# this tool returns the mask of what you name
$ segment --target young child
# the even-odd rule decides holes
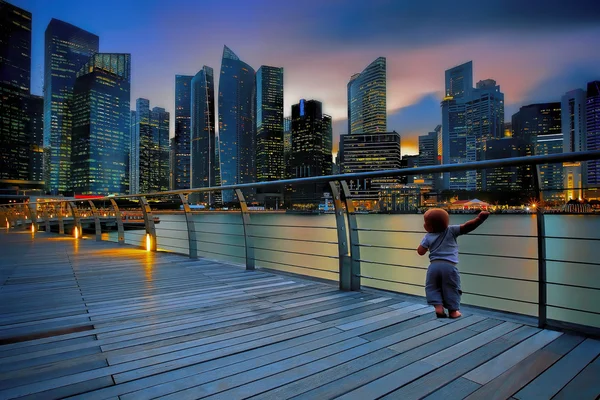
[[[447,318],[444,308],[448,309],[450,318],[458,318],[462,315],[459,310],[461,293],[459,272],[456,266],[458,262],[458,250],[457,237],[471,232],[483,223],[489,216],[489,212],[480,212],[478,217],[460,225],[449,225],[449,215],[444,209],[430,209],[424,215],[424,227],[427,232],[417,250],[418,254],[424,256],[429,250],[430,265],[427,270],[425,291],[428,304],[433,305],[438,318]]]

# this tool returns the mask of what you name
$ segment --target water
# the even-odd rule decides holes
[[[476,232],[459,238],[460,264],[464,303],[534,316],[538,314],[538,248],[536,215],[492,215]],[[600,327],[600,316],[595,305],[600,303],[600,269],[595,248],[600,244],[600,220],[599,216],[546,215],[547,292],[548,318]],[[334,215],[299,215],[279,213],[253,213],[251,233],[257,266],[338,281],[338,261],[337,234]],[[415,250],[424,234],[422,215],[369,215],[357,215],[358,229],[371,229],[375,231],[359,231],[361,269],[362,285],[382,289],[423,296],[427,257],[419,257]],[[214,213],[194,214],[199,256],[241,264],[245,262],[244,232],[240,213]],[[188,244],[185,215],[178,214],[157,214],[161,221],[156,227],[158,249],[188,254]],[[126,243],[143,246],[144,242],[144,231],[127,231],[125,235]],[[451,215],[451,224],[461,224],[474,215]],[[104,236],[109,240],[116,241],[116,231]]]

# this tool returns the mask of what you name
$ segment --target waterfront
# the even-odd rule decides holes
[[[536,214],[524,215],[494,215],[474,233],[459,239],[462,282],[464,303],[535,316],[538,310],[538,247]],[[594,249],[600,239],[599,218],[591,215],[546,215],[546,256],[548,291],[548,318],[600,327],[600,319],[594,307],[600,300],[600,274]],[[337,235],[334,215],[300,215],[258,212],[252,214],[251,234],[257,266],[337,281],[338,261]],[[422,215],[414,214],[390,215],[370,215],[358,215],[362,285],[421,296],[428,262],[427,257],[419,257],[415,250],[423,236]],[[194,214],[199,256],[243,264],[245,255],[242,219],[239,213],[205,212]],[[189,248],[184,214],[155,213],[162,221],[156,225],[158,249],[186,254]],[[144,231],[127,231],[125,235],[126,243],[143,246]],[[473,215],[452,215],[450,223],[459,224],[469,219]],[[110,232],[105,238],[116,242],[116,232]],[[588,311],[572,311],[568,308]]]

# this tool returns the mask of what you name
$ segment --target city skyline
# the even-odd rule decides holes
[[[426,133],[441,122],[439,103],[443,95],[443,70],[470,60],[476,64],[476,76],[494,78],[505,92],[507,119],[523,105],[538,102],[558,101],[563,94],[597,78],[596,66],[600,60],[600,53],[587,51],[600,36],[600,5],[585,0],[579,8],[555,3],[541,14],[534,4],[502,3],[503,7],[466,2],[464,16],[470,23],[448,29],[442,23],[449,6],[441,2],[433,6],[411,5],[383,5],[383,1],[366,5],[334,2],[316,7],[293,8],[294,18],[283,18],[291,12],[290,6],[264,1],[253,6],[240,2],[232,13],[219,4],[203,5],[209,21],[201,27],[192,23],[200,6],[190,1],[179,1],[169,9],[152,3],[141,9],[136,1],[119,4],[120,13],[115,14],[110,0],[102,8],[94,8],[95,19],[89,18],[91,4],[65,0],[53,2],[51,6],[35,0],[15,0],[11,2],[33,13],[32,74],[32,94],[41,94],[43,62],[43,32],[52,17],[66,21],[101,37],[102,52],[132,52],[132,98],[147,98],[174,114],[174,74],[194,75],[203,64],[218,69],[222,46],[227,45],[245,54],[245,60],[255,69],[264,64],[282,66],[285,70],[285,115],[289,115],[292,105],[302,98],[315,98],[323,103],[324,111],[333,117],[334,147],[341,132],[346,134],[346,84],[351,76],[380,55],[388,59],[387,94],[388,130],[396,130],[403,135],[403,153],[416,153],[417,136]],[[305,32],[303,23],[310,19],[315,25],[313,32]],[[359,14],[365,23],[350,29]],[[203,41],[209,31],[216,40],[209,42]],[[392,22],[406,19],[401,25]],[[172,121],[170,135],[175,134]]]

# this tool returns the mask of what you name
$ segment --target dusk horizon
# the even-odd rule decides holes
[[[333,149],[336,153],[340,135],[347,132],[347,109],[346,86],[352,74],[359,72],[379,56],[387,57],[387,127],[402,134],[402,154],[418,154],[417,137],[433,130],[441,121],[440,101],[443,97],[444,71],[467,61],[473,61],[475,82],[490,78],[496,80],[505,96],[505,121],[522,106],[537,102],[559,101],[564,92],[586,86],[586,82],[600,78],[600,54],[590,51],[600,38],[600,5],[591,1],[580,1],[581,7],[570,7],[559,2],[520,4],[514,1],[484,5],[470,1],[462,2],[464,20],[448,18],[451,6],[439,1],[437,5],[399,5],[377,0],[366,7],[358,1],[345,2],[333,1],[326,5],[306,1],[301,8],[266,0],[252,7],[243,2],[228,2],[229,6],[215,2],[201,4],[190,1],[177,1],[164,8],[161,2],[131,1],[121,4],[115,0],[106,1],[101,8],[73,0],[59,0],[50,4],[40,0],[13,0],[13,4],[33,13],[31,93],[42,94],[44,32],[52,17],[67,22],[100,36],[100,51],[131,53],[132,65],[131,99],[147,98],[152,106],[162,107],[174,115],[175,75],[194,75],[205,65],[220,71],[223,46],[227,45],[243,60],[257,69],[262,65],[284,67],[284,115],[290,115],[291,106],[302,98],[322,101],[324,112],[333,117]],[[170,136],[174,136],[174,118],[171,118]],[[214,84],[218,88],[218,73]]]

